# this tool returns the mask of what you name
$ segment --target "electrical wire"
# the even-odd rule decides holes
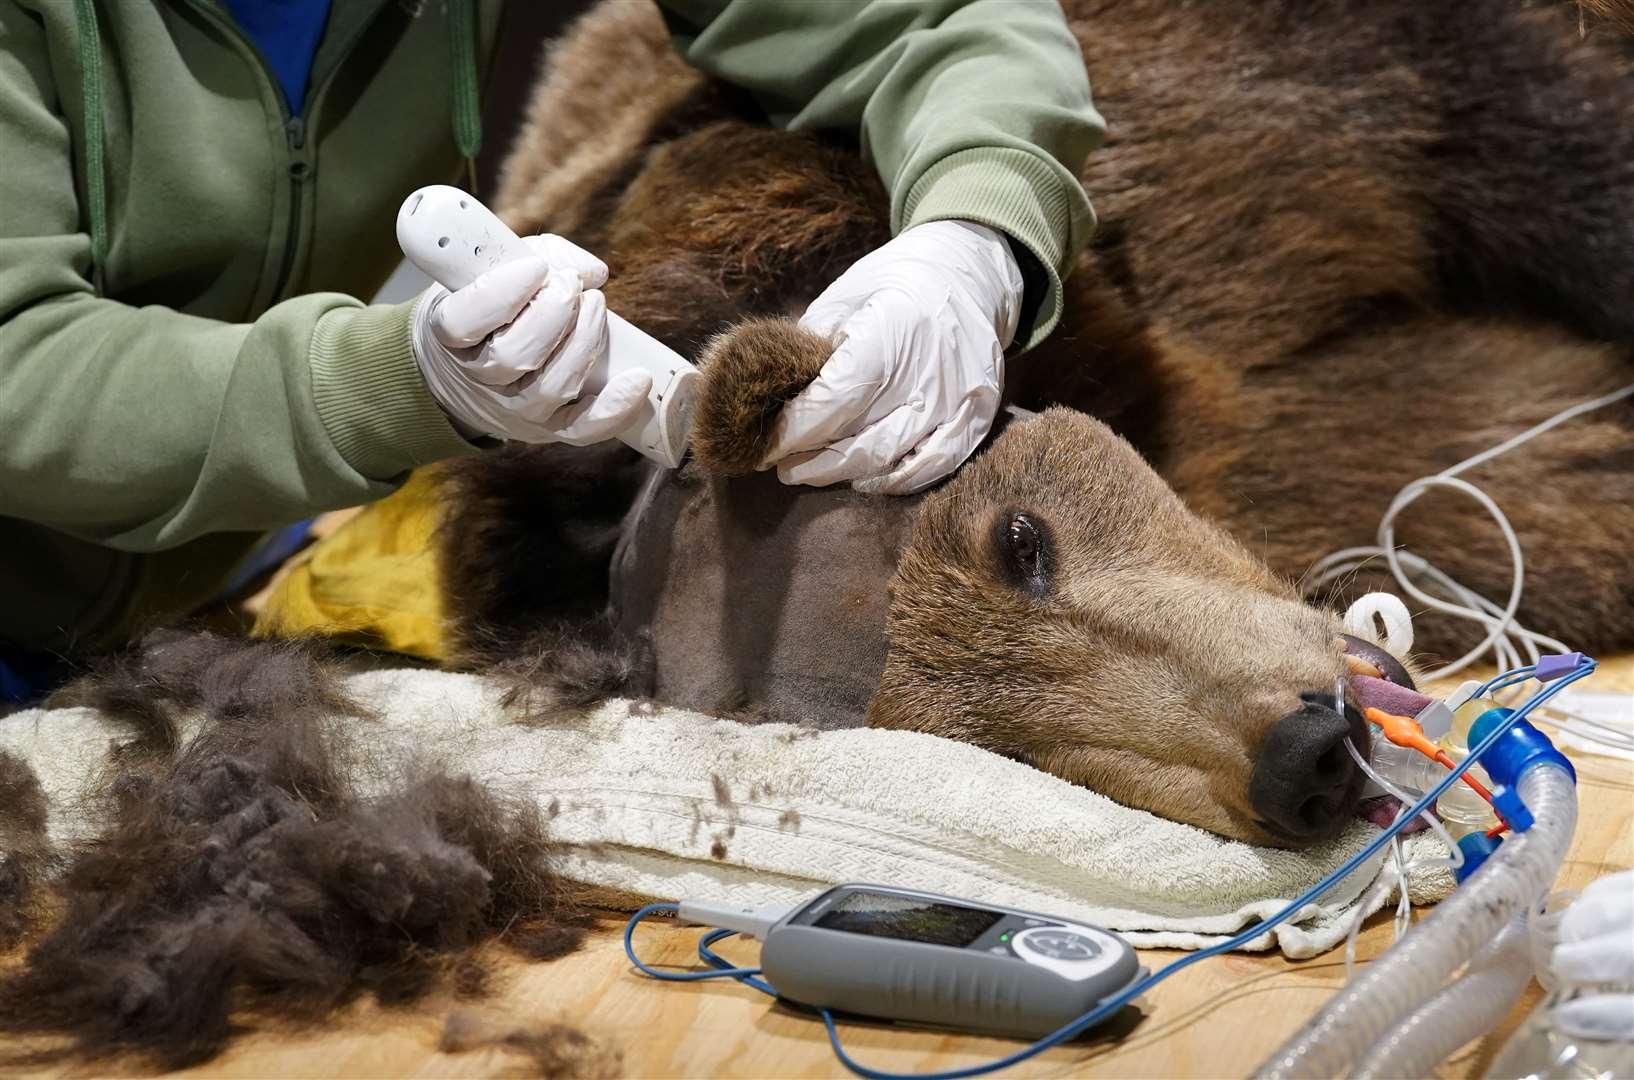
[[[1586,656],[1576,669],[1544,686],[1502,721],[1427,793],[1349,860],[1295,898],[1275,915],[1244,930],[1226,940],[1180,958],[1105,999],[1092,1010],[1029,1045],[999,1059],[979,1065],[930,1073],[894,1073],[874,1069],[855,1060],[844,1050],[831,1010],[824,1008],[815,1010],[823,1021],[836,1056],[850,1071],[869,1080],[956,1080],[994,1072],[1029,1059],[1088,1030],[1169,977],[1202,960],[1239,948],[1299,914],[1306,906],[1391,842],[1407,823],[1421,814],[1455,784],[1507,731],[1569,685],[1593,674],[1598,664]],[[669,982],[721,977],[737,978],[773,997],[777,990],[763,980],[750,978],[761,973],[759,968],[720,967],[726,962],[706,946],[735,932],[717,929],[700,942],[699,954],[713,969],[707,972],[674,973],[657,971],[640,962],[633,953],[632,936],[636,925],[649,914],[661,910],[675,911],[678,904],[650,904],[634,914],[625,929],[625,951],[638,970]]]
[[[1625,751],[1634,751],[1634,734],[1586,716],[1552,702],[1544,711],[1565,719],[1547,718],[1548,722],[1576,737],[1610,748]],[[1535,672],[1535,665],[1527,665],[1494,677],[1474,692],[1470,698],[1490,696],[1495,700],[1502,691],[1529,680]]]
[[[1523,653],[1534,665],[1540,657],[1539,647],[1562,654],[1570,651],[1562,642],[1520,626],[1515,619],[1524,588],[1525,566],[1520,544],[1512,525],[1491,497],[1459,475],[1519,446],[1569,420],[1634,395],[1634,383],[1600,397],[1574,405],[1512,437],[1431,476],[1412,481],[1396,494],[1380,523],[1374,545],[1353,547],[1329,555],[1313,565],[1307,595],[1381,557],[1385,559],[1398,585],[1408,595],[1433,610],[1480,624],[1488,630],[1483,640],[1466,654],[1426,676],[1430,680],[1453,675],[1490,652],[1501,669],[1519,668]],[[1501,607],[1453,579],[1424,558],[1401,549],[1395,543],[1394,521],[1405,509],[1428,492],[1437,489],[1454,490],[1478,502],[1498,526],[1510,554],[1512,582],[1507,602]],[[1439,589],[1449,597],[1445,600],[1420,589],[1415,577]]]
[[[665,981],[700,981],[715,978],[728,977],[748,979],[761,973],[760,967],[749,968],[729,967],[703,972],[665,972],[651,967],[638,959],[633,950],[633,933],[637,924],[648,916],[660,911],[676,912],[680,905],[676,903],[661,902],[649,904],[638,910],[627,923],[624,934],[624,945],[627,956],[638,969],[649,976]],[[759,982],[764,987],[768,984]]]

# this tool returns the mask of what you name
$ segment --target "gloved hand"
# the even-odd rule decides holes
[[[775,465],[782,482],[818,485],[852,481],[857,491],[903,495],[920,490],[949,474],[971,455],[990,429],[1000,404],[1005,350],[1016,334],[1023,292],[1021,272],[1004,235],[984,226],[960,221],[936,221],[912,227],[855,263],[808,306],[800,327],[833,340],[837,346],[816,380],[781,409],[762,469]]]
[[[426,290],[413,314],[412,345],[427,387],[462,434],[538,443],[558,442],[583,445],[612,438],[635,419],[651,386],[651,376],[640,369],[625,372],[594,395],[580,396],[588,372],[605,360],[608,348],[606,305],[599,288],[607,279],[607,267],[600,259],[556,235],[524,238],[534,257],[500,265],[454,293],[437,284]]]
[[[1560,938],[1551,955],[1551,971],[1563,982],[1589,991],[1554,1008],[1552,1016],[1556,1027],[1575,1037],[1634,1042],[1634,871],[1624,871],[1596,879],[1567,908],[1560,923]]]

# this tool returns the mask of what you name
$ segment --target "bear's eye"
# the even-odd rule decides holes
[[[1030,575],[1036,575],[1041,569],[1043,542],[1038,530],[1029,517],[1023,514],[1012,516],[1009,527],[1009,544],[1012,556],[1019,567]]]
[[[1047,531],[1043,523],[1032,515],[1024,512],[1008,512],[999,519],[998,543],[1000,559],[1006,577],[1017,587],[1036,594],[1043,594],[1050,586],[1051,558]]]

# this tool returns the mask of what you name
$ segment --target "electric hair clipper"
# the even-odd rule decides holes
[[[530,254],[529,249],[492,211],[470,194],[448,185],[431,185],[413,192],[403,204],[396,220],[397,239],[405,255],[419,269],[451,291],[464,287],[484,272]],[[698,385],[699,371],[683,358],[609,310],[608,317],[609,343],[607,359],[590,370],[582,390],[589,395],[600,391],[611,378],[635,366],[649,371],[653,380],[645,411],[617,438],[650,459],[672,469],[681,465]]]

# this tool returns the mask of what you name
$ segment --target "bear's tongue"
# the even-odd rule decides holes
[[[1403,804],[1393,796],[1382,795],[1363,800],[1357,807],[1357,816],[1381,828],[1387,828],[1403,809]],[[1415,818],[1404,827],[1399,835],[1404,835],[1424,830],[1428,827],[1421,816]]]
[[[1432,703],[1432,699],[1415,691],[1380,678],[1364,675],[1354,675],[1349,679],[1352,692],[1357,702],[1363,709],[1374,708],[1399,716],[1414,717]]]

